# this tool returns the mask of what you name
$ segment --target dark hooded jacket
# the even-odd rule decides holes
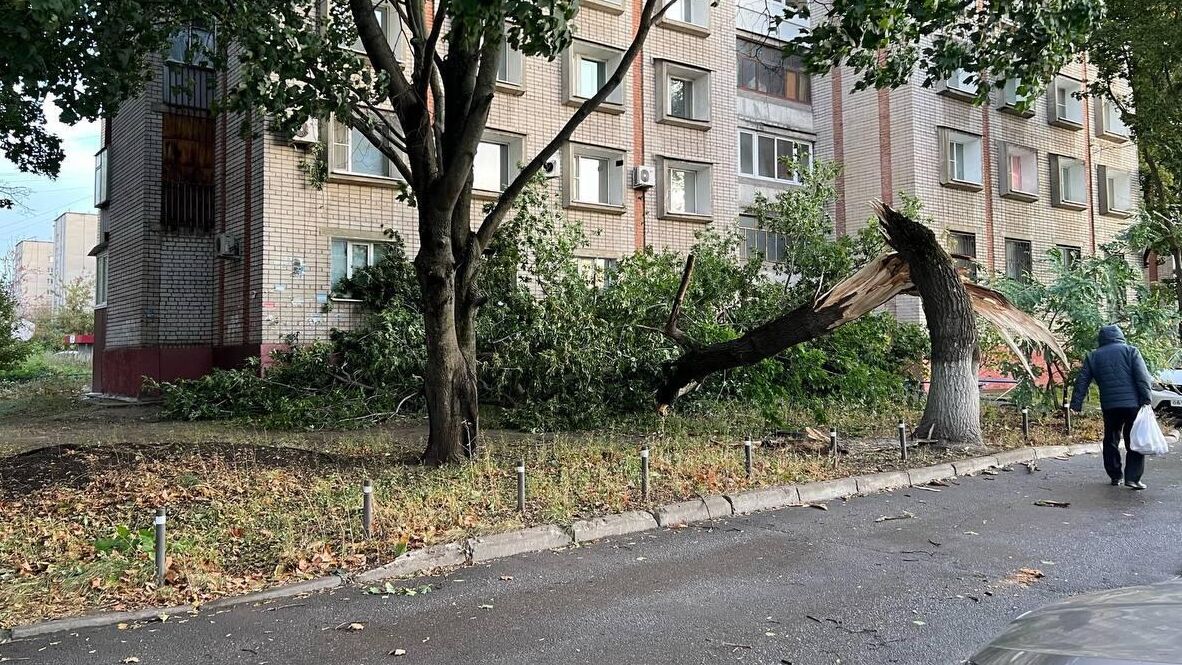
[[[1086,357],[1076,381],[1070,407],[1077,411],[1081,409],[1091,382],[1095,381],[1099,389],[1102,409],[1129,407],[1134,408],[1151,403],[1151,378],[1143,358],[1137,348],[1128,344],[1121,330],[1115,325],[1102,326],[1098,334],[1098,348]]]

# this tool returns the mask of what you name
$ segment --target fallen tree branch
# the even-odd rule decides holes
[[[695,255],[691,253],[687,257],[680,284],[673,301],[670,313],[663,332],[667,336],[684,349],[689,349],[693,347],[682,330],[678,327],[678,323],[684,301],[695,266]]]

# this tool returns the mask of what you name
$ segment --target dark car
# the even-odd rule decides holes
[[[1004,632],[967,662],[974,665],[1182,665],[1182,579],[1157,584],[1119,589],[1077,596],[1021,615]]]

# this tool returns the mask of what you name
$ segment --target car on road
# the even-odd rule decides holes
[[[1076,596],[1021,615],[999,636],[966,662],[973,665],[1182,665],[1182,580],[1175,580],[1151,585],[1123,588]]]

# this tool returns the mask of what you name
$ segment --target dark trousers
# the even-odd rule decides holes
[[[1120,443],[1123,438],[1127,452],[1123,477],[1126,482],[1138,482],[1141,478],[1144,468],[1144,455],[1128,448],[1132,426],[1140,409],[1136,407],[1122,407],[1103,410],[1104,429],[1103,448],[1103,457],[1105,468],[1110,478],[1119,480],[1122,476],[1122,465]]]

